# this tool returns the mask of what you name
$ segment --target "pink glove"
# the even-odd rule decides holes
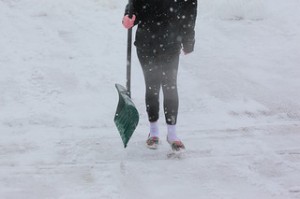
[[[186,52],[183,50],[184,55],[187,55],[191,53],[192,52]]]
[[[126,14],[123,18],[122,23],[125,28],[128,29],[132,28],[134,26],[134,22],[136,18],[135,14],[134,16],[133,14],[132,18],[129,18],[128,14],[127,16]]]

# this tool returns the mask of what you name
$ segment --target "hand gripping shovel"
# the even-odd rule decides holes
[[[134,104],[131,99],[131,55],[132,33],[132,28],[128,29],[127,52],[127,80],[126,85],[127,89],[123,87],[123,86],[119,84],[115,84],[115,86],[119,95],[119,100],[117,108],[114,119],[115,124],[119,132],[123,142],[125,148],[126,148],[129,141],[139,121],[139,115],[137,110]],[[129,16],[131,19],[132,15],[132,4],[131,0],[129,0]]]

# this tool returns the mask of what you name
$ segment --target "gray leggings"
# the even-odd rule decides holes
[[[177,86],[177,77],[179,61],[179,53],[171,54],[165,54],[161,55],[145,53],[137,48],[137,53],[140,63],[142,67],[145,81],[146,90],[145,97],[146,105],[146,109],[148,114],[148,118],[150,122],[156,122],[159,118],[159,98],[160,88],[162,88],[163,94],[163,104],[166,123],[172,125],[176,124],[177,120],[178,108],[179,104]]]

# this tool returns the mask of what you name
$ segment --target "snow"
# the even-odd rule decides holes
[[[188,150],[179,158],[167,158],[170,148],[165,141],[166,129],[161,112],[160,126],[162,143],[157,151],[149,150],[144,145],[148,129],[144,101],[144,84],[141,70],[133,47],[132,88],[132,97],[140,113],[140,123],[127,148],[123,148],[121,140],[113,121],[113,117],[118,101],[115,83],[125,84],[126,70],[126,33],[121,24],[125,1],[112,0],[108,1],[100,0],[27,0],[0,0],[0,9],[0,107],[0,198],[7,199],[29,198],[34,199],[48,198],[59,199],[140,199],[164,198],[215,199],[300,199],[300,68],[300,34],[299,0],[199,0],[195,52],[187,56],[181,55],[179,77],[180,110],[177,129]]]

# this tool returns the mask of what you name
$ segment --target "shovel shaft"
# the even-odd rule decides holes
[[[128,96],[131,97],[131,61],[132,43],[132,28],[130,28],[129,30],[128,28],[127,45],[127,76],[126,87],[128,92]],[[129,0],[128,4],[129,6],[129,17],[131,18],[133,14],[133,9],[132,0]]]
[[[131,49],[132,39],[132,29],[129,29],[128,32],[128,37],[127,54],[127,77],[126,86],[128,93],[129,97],[131,97],[131,55],[132,47]]]

